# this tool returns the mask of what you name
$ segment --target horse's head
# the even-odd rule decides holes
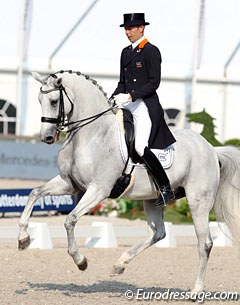
[[[51,74],[45,78],[38,73],[34,72],[32,74],[34,78],[42,84],[39,94],[39,101],[41,105],[42,111],[40,138],[42,141],[48,144],[52,144],[58,136],[62,126],[65,120],[65,116],[72,112],[73,108],[73,105],[68,95],[70,92],[67,93],[66,89],[62,83],[62,78],[58,78],[56,74]],[[67,96],[68,102],[65,102],[66,98],[64,97]]]

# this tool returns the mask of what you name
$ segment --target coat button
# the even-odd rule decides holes
[[[133,78],[133,82],[136,82],[138,80],[134,79]]]
[[[125,71],[127,71],[127,68],[124,68]]]

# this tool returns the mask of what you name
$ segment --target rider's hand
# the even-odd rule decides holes
[[[124,104],[131,101],[132,100],[130,94],[118,93],[120,94],[115,95],[114,98],[115,104],[119,107]]]

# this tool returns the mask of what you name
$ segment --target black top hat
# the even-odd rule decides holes
[[[130,14],[125,14],[123,15],[124,19],[124,23],[119,26],[121,27],[128,27],[142,25],[149,25],[149,23],[145,21],[144,13],[128,13]]]

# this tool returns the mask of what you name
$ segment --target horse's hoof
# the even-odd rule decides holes
[[[83,261],[78,265],[77,265],[79,269],[79,270],[83,271],[87,269],[88,265],[87,259],[84,257]]]
[[[29,247],[30,243],[30,236],[27,237],[23,239],[18,241],[18,248],[19,250],[23,250]]]
[[[117,276],[123,273],[125,269],[123,266],[120,266],[116,265],[114,266],[113,267],[113,268],[110,274],[110,278],[111,277]]]

